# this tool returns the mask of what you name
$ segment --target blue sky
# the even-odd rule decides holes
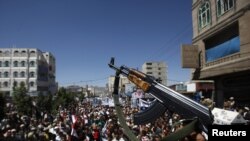
[[[117,66],[124,65],[141,69],[142,64],[147,61],[165,61],[169,69],[167,75],[169,83],[177,83],[177,81],[186,81],[190,79],[190,70],[181,68],[181,56],[180,48],[181,44],[190,44],[192,39],[192,18],[191,16],[192,0],[95,0],[0,0],[0,47],[3,48],[14,46],[18,48],[37,48],[43,51],[50,51],[56,58],[56,78],[60,85],[68,85],[75,84],[84,85],[86,84],[104,86],[107,81],[107,77],[116,73],[108,67],[108,63],[111,57],[115,57]]]

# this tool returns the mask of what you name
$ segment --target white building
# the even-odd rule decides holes
[[[0,51],[0,91],[8,95],[12,95],[12,91],[14,86],[20,86],[20,83],[24,83],[30,95],[36,95],[41,92],[45,94],[49,92],[53,94],[57,91],[57,84],[55,80],[55,76],[56,72],[55,67],[55,58],[51,53],[47,52],[43,52],[38,49],[32,48],[1,48]]]
[[[161,82],[163,85],[167,85],[167,68],[166,63],[162,62],[145,62],[142,66],[142,72],[148,75],[155,77],[157,79],[161,80]]]
[[[87,88],[90,93],[90,95],[88,96],[92,97],[90,96],[97,97],[104,97],[108,96],[108,93],[106,88],[105,87],[93,86],[88,86]]]
[[[124,76],[120,75],[119,90],[120,91],[125,91],[125,87],[123,87],[127,84],[131,84],[133,82],[130,82],[128,78]],[[108,92],[111,93],[112,93],[114,88],[114,84],[115,76],[110,76],[108,79]]]

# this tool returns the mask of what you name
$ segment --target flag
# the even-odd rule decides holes
[[[76,116],[75,115],[71,115],[72,125],[71,129],[72,127],[71,132],[71,136],[78,138],[78,135],[75,128],[77,123],[77,119],[78,120]]]

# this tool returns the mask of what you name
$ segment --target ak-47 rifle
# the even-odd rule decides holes
[[[142,112],[134,114],[133,120],[135,124],[139,125],[148,123],[153,121],[162,115],[167,109],[171,111],[175,112],[185,118],[184,122],[190,122],[186,126],[174,133],[162,139],[165,141],[175,141],[180,139],[191,133],[192,131],[197,129],[202,131],[208,134],[208,126],[213,124],[222,125],[231,125],[235,124],[246,125],[247,122],[239,113],[222,109],[216,108],[211,112],[209,108],[165,86],[161,84],[153,77],[143,73],[137,70],[124,66],[118,67],[114,65],[114,58],[111,58],[109,65],[109,67],[116,70],[116,74],[115,78],[113,95],[114,97],[115,106],[117,113],[121,126],[125,129],[125,133],[132,141],[136,141],[138,140],[130,130],[126,124],[118,98],[119,80],[121,74],[125,76],[138,87],[142,89],[143,91],[152,95],[156,100],[149,108]]]
[[[211,112],[208,107],[205,106],[169,88],[157,82],[155,78],[139,71],[125,66],[118,67],[114,65],[114,58],[111,58],[111,60],[109,64],[109,67],[116,70],[116,77],[119,77],[120,74],[125,76],[138,87],[142,89],[143,91],[152,95],[156,100],[153,105],[143,112],[138,113],[134,115],[133,119],[135,124],[139,124],[139,125],[151,122],[158,118],[160,116],[168,109],[175,112],[180,115],[184,118],[190,119],[193,118],[198,118],[199,120],[199,128],[203,130],[203,131],[207,133],[208,132],[207,127],[213,123],[213,118]],[[118,86],[115,86],[115,92],[113,93],[118,93]]]

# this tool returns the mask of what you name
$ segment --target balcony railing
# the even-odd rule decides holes
[[[241,57],[240,53],[236,53],[231,55],[230,55],[216,60],[211,62],[206,63],[205,66],[205,67],[209,67],[212,66],[226,62],[237,59]]]

